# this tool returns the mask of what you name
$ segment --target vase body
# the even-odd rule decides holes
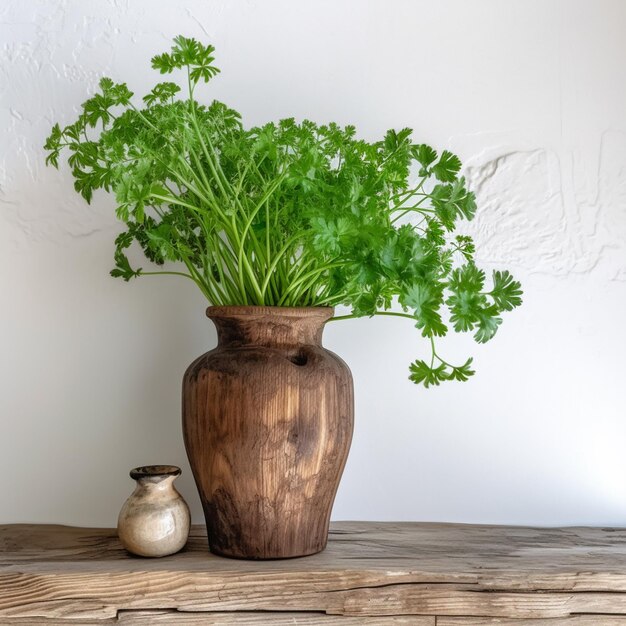
[[[185,374],[183,384],[183,428],[185,445],[204,510],[211,551],[222,556],[252,559],[287,558],[317,553],[326,547],[331,509],[347,457],[353,431],[353,386],[349,368],[338,356],[323,348],[321,342],[323,325],[334,314],[331,308],[234,307],[209,307],[207,314],[217,328],[219,346],[194,361]]]
[[[137,483],[135,490],[123,505],[118,518],[118,535],[123,546],[130,552],[139,556],[154,557],[166,556],[177,552],[183,548],[186,543],[190,528],[190,514],[187,504],[174,486],[174,481],[181,472],[180,468],[174,466],[161,465],[139,467],[131,470],[130,475]]]

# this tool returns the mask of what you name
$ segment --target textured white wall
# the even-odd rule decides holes
[[[579,523],[626,524],[625,383],[626,368],[626,3],[619,0],[447,0],[438,2],[387,0],[251,0],[247,1],[167,0],[4,0],[0,5],[0,473],[1,477],[0,522],[36,521],[109,526],[132,487],[127,470],[143,463],[176,463],[184,467],[180,487],[199,519],[199,506],[183,450],[179,412],[180,378],[189,361],[214,345],[214,334],[195,286],[175,279],[146,277],[130,284],[109,277],[116,225],[112,199],[102,195],[88,208],[73,191],[69,173],[44,168],[42,145],[53,121],[68,122],[104,73],[143,94],[157,78],[148,68],[150,56],[169,47],[171,36],[182,33],[214,43],[222,72],[206,92],[241,110],[248,124],[292,115],[355,124],[366,138],[378,137],[389,127],[412,126],[421,140],[459,152],[479,199],[479,216],[468,229],[476,236],[483,266],[510,267],[525,284],[525,306],[508,316],[493,343],[476,347],[468,337],[450,337],[441,348],[454,358],[474,353],[478,374],[472,381],[426,391],[407,382],[407,363],[427,350],[408,321],[384,318],[336,323],[326,330],[326,344],[349,362],[355,375],[357,420],[352,452],[334,509],[335,519],[399,519],[548,524]]]

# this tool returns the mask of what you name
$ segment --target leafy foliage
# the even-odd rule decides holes
[[[83,104],[77,120],[64,128],[55,123],[45,144],[47,163],[58,168],[60,152],[66,152],[77,190],[89,203],[98,189],[115,194],[117,215],[126,228],[116,239],[112,275],[127,280],[142,275],[177,274],[192,279],[213,305],[328,306],[347,305],[353,312],[332,319],[389,314],[409,318],[431,343],[431,361],[417,360],[410,366],[410,379],[427,387],[449,380],[463,381],[472,375],[471,359],[458,367],[445,362],[436,352],[434,338],[446,335],[450,323],[456,332],[473,332],[477,343],[491,340],[501,323],[501,313],[521,305],[521,285],[506,271],[494,271],[491,291],[485,285],[486,275],[473,263],[474,244],[468,235],[453,235],[458,221],[474,217],[476,201],[460,173],[461,163],[454,154],[412,141],[411,129],[389,130],[381,141],[370,143],[358,138],[354,127],[285,119],[246,129],[238,113],[219,101],[204,106],[194,98],[198,83],[211,81],[219,71],[214,64],[214,48],[179,35],[170,51],[153,57],[151,66],[163,75],[182,70],[188,95],[180,100],[181,87],[175,82],[160,82],[135,106],[132,93],[125,84],[102,78],[97,93]],[[126,253],[131,246],[139,246],[156,271],[133,268]],[[182,270],[157,268],[171,262],[182,263]],[[398,303],[404,312],[391,310]]]
[[[469,358],[462,366],[452,366],[439,358],[433,350],[433,357],[429,366],[424,360],[417,360],[410,365],[410,379],[417,384],[422,383],[427,388],[432,385],[437,386],[444,381],[450,380],[465,381],[475,373],[470,367],[472,363],[473,359]],[[435,360],[439,361],[435,367]]]

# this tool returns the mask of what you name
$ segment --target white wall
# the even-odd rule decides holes
[[[407,364],[428,349],[408,322],[385,318],[336,323],[326,330],[326,343],[352,366],[356,385],[357,421],[353,447],[334,510],[334,519],[421,520],[547,524],[626,524],[625,393],[626,355],[626,3],[619,0],[444,0],[315,0],[183,1],[149,0],[4,0],[0,6],[0,469],[1,475],[0,522],[58,522],[81,525],[112,525],[132,485],[126,471],[143,463],[175,463],[184,467],[180,487],[199,519],[200,510],[182,445],[179,410],[180,379],[189,361],[214,345],[215,336],[196,287],[176,279],[146,277],[130,284],[109,277],[116,225],[112,199],[102,195],[89,207],[73,192],[70,174],[44,168],[42,144],[53,122],[69,122],[104,73],[144,93],[158,77],[148,69],[150,56],[168,48],[172,35],[187,34],[215,44],[222,73],[206,92],[240,109],[249,124],[291,115],[355,124],[366,138],[377,138],[389,127],[412,126],[421,140],[459,152],[479,199],[480,214],[468,230],[476,235],[483,266],[510,267],[525,284],[525,304],[507,317],[494,342],[478,347],[468,338],[450,337],[441,348],[454,358],[473,353],[478,372],[474,380],[426,391],[407,381]]]

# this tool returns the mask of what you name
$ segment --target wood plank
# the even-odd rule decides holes
[[[174,624],[178,626],[320,626],[436,626],[436,618],[407,616],[364,618],[332,616],[316,613],[272,613],[262,612],[188,613],[167,610],[163,611],[122,611],[117,618],[102,620],[51,619],[45,621],[45,626],[104,626],[116,624],[127,626],[149,626],[153,624]],[[41,618],[10,618],[0,623],[7,626],[42,626]]]
[[[513,626],[625,626],[626,617],[603,615],[550,619],[513,620],[494,618],[443,618],[408,616],[362,618],[339,616],[331,616],[315,613],[261,613],[257,612],[243,613],[186,613],[165,610],[161,611],[122,611],[118,618],[102,620],[50,619],[45,621],[46,626],[105,626],[115,624],[122,624],[130,626],[148,626],[152,624],[175,624],[179,626],[248,626],[252,625],[275,626]],[[11,618],[1,624],[8,626],[42,626],[41,618]]]
[[[134,574],[72,576],[46,575],[30,580],[19,577],[13,580],[0,576],[0,617],[53,617],[102,619],[115,616],[119,610],[167,608],[174,607],[183,611],[314,611],[338,615],[385,616],[402,615],[459,616],[474,615],[490,617],[529,618],[563,617],[576,613],[626,614],[626,593],[520,593],[483,592],[438,585],[402,584],[345,588],[346,582],[336,578],[336,588],[329,588],[327,581],[317,590],[313,590],[319,583],[314,576],[303,576],[299,582],[278,576],[263,579],[231,576],[209,582],[200,574],[189,577],[164,573],[146,576]]]
[[[0,526],[0,572],[42,573],[63,571],[86,572],[147,572],[160,571],[181,572],[269,574],[282,572],[288,575],[300,572],[341,572],[390,577],[392,571],[395,582],[470,583],[482,588],[587,591],[626,591],[626,529],[574,528],[537,528],[448,524],[343,522],[332,525],[328,548],[318,555],[286,561],[245,562],[221,558],[208,553],[206,530],[199,526],[193,526],[187,548],[179,554],[159,559],[144,559],[128,555],[118,541],[115,530],[44,525],[16,525]]]
[[[626,617],[603,615],[592,615],[590,616],[575,616],[566,618],[548,619],[532,619],[528,620],[491,618],[461,617],[445,617],[437,618],[436,626],[626,626]]]
[[[577,528],[558,529],[430,524],[343,523],[334,525],[327,551],[316,556],[285,561],[246,562],[220,558],[208,553],[204,530],[195,526],[186,552],[160,559],[143,559],[127,555],[111,529],[80,529],[63,527],[19,526],[0,527],[0,616],[7,617],[105,620],[117,618],[118,611],[176,609],[187,611],[235,612],[268,611],[315,612],[358,617],[411,615],[430,616],[478,616],[495,618],[544,619],[596,613],[626,614],[626,530]]]

